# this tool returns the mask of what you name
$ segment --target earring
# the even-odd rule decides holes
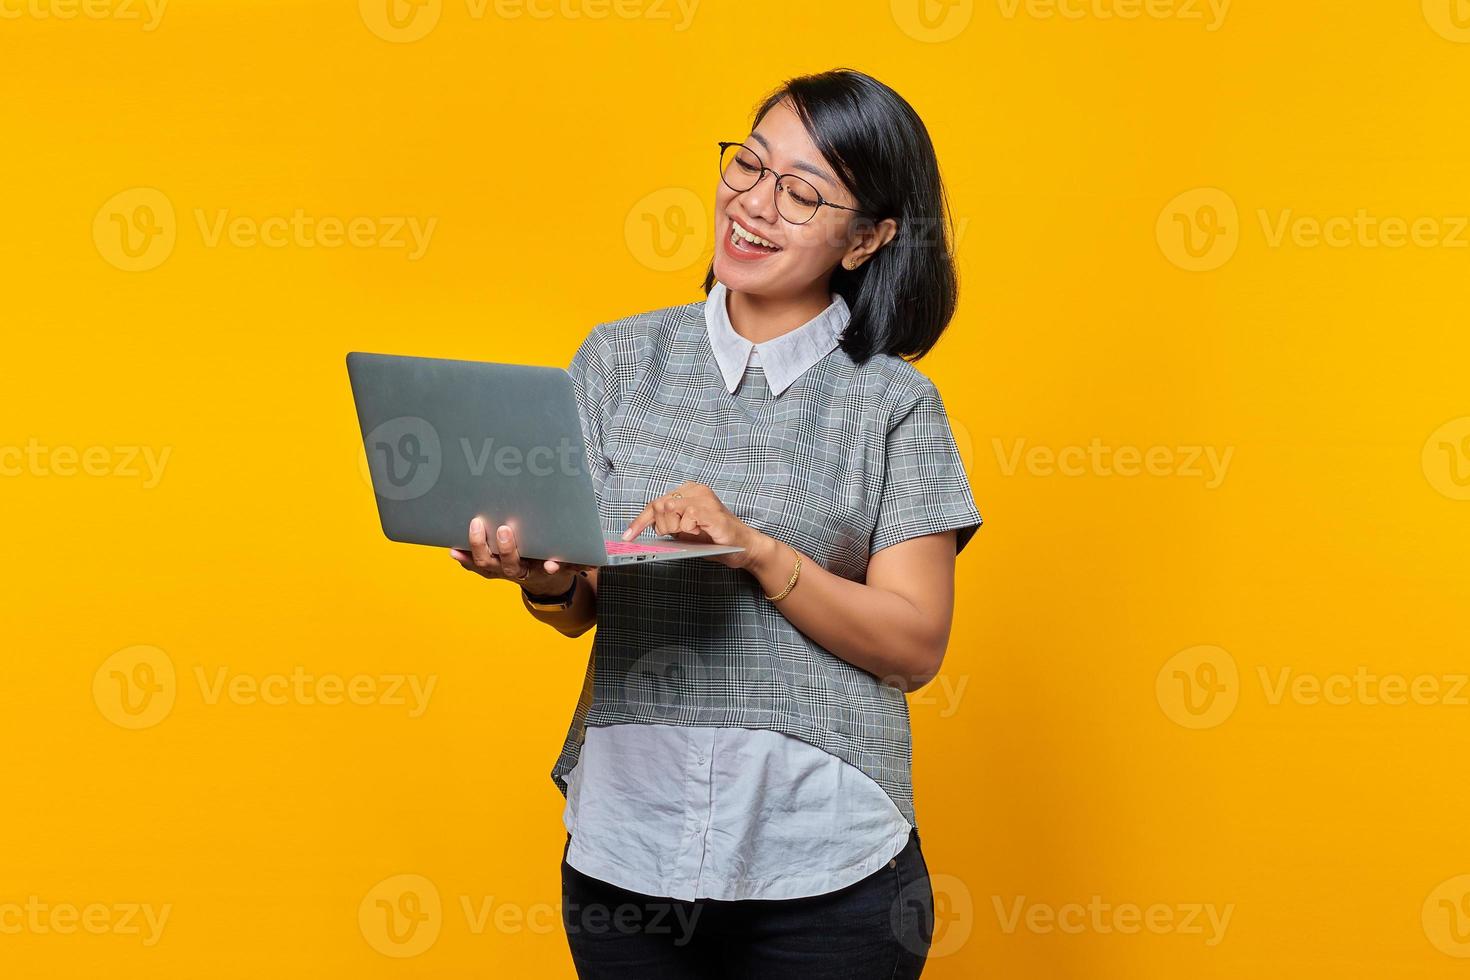
[[[856,268],[855,263],[851,260],[844,260],[843,264],[846,269],[850,271]]]

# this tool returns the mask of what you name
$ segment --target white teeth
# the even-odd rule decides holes
[[[737,239],[743,239],[769,248],[776,249],[780,247],[758,236],[753,235],[740,226],[739,224],[732,221],[732,240]]]

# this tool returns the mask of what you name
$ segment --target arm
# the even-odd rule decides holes
[[[598,570],[594,568],[586,571],[580,579],[572,605],[565,610],[551,611],[535,610],[527,606],[528,612],[535,618],[551,626],[568,637],[578,637],[596,625],[597,615],[596,595]]]
[[[916,690],[938,674],[946,649],[953,615],[956,555],[981,523],[937,390],[930,384],[887,431],[887,456],[866,576],[862,582],[845,579],[804,555],[797,584],[777,605],[792,624],[830,653],[904,691]],[[739,546],[745,551],[708,559],[752,572],[767,595],[779,595],[785,590],[799,554],[794,548],[736,519],[707,485],[688,482],[651,501],[624,532],[627,541],[648,527],[689,540]]]
[[[953,615],[955,571],[955,531],[948,530],[909,539],[880,550],[871,557],[865,583],[842,578],[803,555],[798,583],[776,606],[795,627],[829,652],[904,691],[914,691],[930,681],[939,671],[947,646]],[[745,568],[758,580],[766,595],[777,595],[786,588],[799,551],[773,537],[761,535]]]
[[[950,529],[910,537],[881,548],[870,557],[866,581],[856,582],[836,575],[804,555],[797,585],[776,605],[798,629],[834,655],[904,691],[916,690],[937,675],[947,646],[953,611],[957,530]],[[752,528],[733,516],[708,486],[687,481],[671,492],[652,500],[623,533],[623,540],[630,540],[647,527],[688,540],[740,546],[745,551],[706,559],[752,572],[767,595],[778,595],[786,588],[798,554],[794,548]]]

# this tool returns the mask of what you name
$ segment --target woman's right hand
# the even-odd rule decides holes
[[[485,522],[477,516],[469,524],[470,550],[450,549],[451,556],[464,568],[489,579],[505,579],[523,587],[534,595],[545,596],[560,595],[570,588],[572,580],[587,567],[553,560],[539,561],[520,557],[513,529],[503,524],[497,530],[495,542],[491,541]]]

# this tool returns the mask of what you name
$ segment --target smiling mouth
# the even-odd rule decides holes
[[[779,252],[781,247],[747,230],[736,221],[731,218],[730,244],[737,247],[754,251],[770,253]]]

